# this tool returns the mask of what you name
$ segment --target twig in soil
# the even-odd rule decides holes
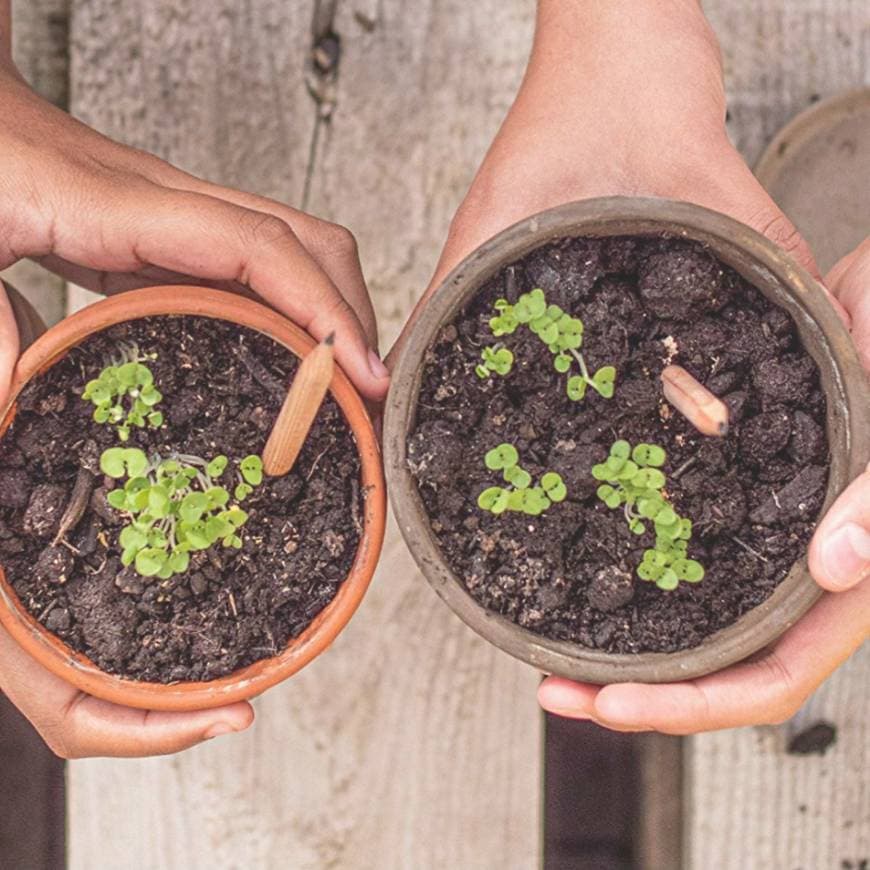
[[[731,539],[747,552],[765,563],[769,563],[770,560],[737,537],[738,536],[730,535]]]
[[[325,454],[329,449],[330,445],[329,445],[321,451],[315,459],[306,477],[306,482],[310,480],[314,473],[320,460]]]
[[[283,401],[286,393],[285,387],[280,380],[271,374],[254,356],[244,343],[243,336],[235,350],[237,357],[253,378],[279,403]]]
[[[58,542],[59,544],[64,546],[77,556],[82,557],[81,551],[70,543],[64,538],[61,538]]]
[[[687,471],[697,463],[697,456],[692,456],[685,462],[674,472],[670,475],[672,479],[678,479]]]
[[[333,377],[334,367],[334,334],[330,334],[304,358],[293,380],[263,451],[263,469],[268,476],[278,477],[286,475],[294,466],[326,395]]]
[[[85,468],[80,467],[77,474],[68,506],[61,518],[56,536],[52,542],[52,546],[57,546],[69,531],[73,530],[84,514],[90,499],[95,483],[95,476]]]
[[[40,622],[47,617],[48,614],[53,608],[57,602],[57,599],[52,599],[50,602],[39,615],[36,621]]]
[[[699,431],[703,434],[713,436],[723,436],[727,434],[729,420],[728,407],[716,396],[694,378],[690,373],[680,366],[669,365],[662,372],[663,390],[666,400]]]
[[[234,596],[231,590],[228,590],[228,598],[230,605],[234,618],[238,619],[238,612]]]
[[[84,566],[83,565],[85,573],[90,574],[92,576],[97,576],[102,573],[108,561],[108,557],[104,556],[102,561],[98,569],[94,570],[89,568],[86,563]]]
[[[363,527],[360,515],[358,502],[359,498],[359,484],[355,479],[351,479],[351,516],[354,527],[358,533],[362,534]]]
[[[518,278],[516,273],[516,269],[513,265],[506,269],[506,291],[505,295],[509,302],[514,303],[518,296]]]

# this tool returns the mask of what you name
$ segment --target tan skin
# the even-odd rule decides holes
[[[215,185],[190,175],[153,156],[112,142],[44,101],[28,88],[10,61],[9,0],[0,0],[0,119],[12,119],[0,127],[0,269],[28,256],[86,288],[108,293],[161,283],[196,283],[255,293],[319,338],[335,330],[338,359],[364,396],[376,401],[384,398],[390,378],[376,354],[376,328],[353,237],[348,231],[271,200]],[[37,665],[0,628],[0,689],[18,706],[57,754],[67,758],[90,756],[142,756],[176,752],[216,735],[244,730],[254,720],[251,706],[244,703],[192,714],[143,712],[103,702],[78,692]],[[4,403],[18,350],[18,336],[6,293],[0,284],[0,408]]]
[[[415,315],[454,266],[483,241],[522,218],[565,202],[609,194],[658,196],[691,201],[731,215],[768,236],[817,276],[818,271],[808,246],[759,184],[730,142],[725,131],[725,99],[718,43],[695,0],[539,0],[535,41],[523,84],[451,225],[449,235],[430,285],[417,307]],[[854,482],[818,528],[809,552],[811,572],[822,587],[839,593],[825,596],[809,615],[756,660],[699,680],[662,686],[622,685],[598,687],[550,677],[542,683],[538,699],[547,710],[570,717],[592,719],[615,730],[657,730],[681,734],[749,724],[779,722],[793,714],[814,689],[870,635],[870,546],[870,471]],[[870,369],[870,242],[829,274],[826,284]]]
[[[658,195],[693,201],[726,212],[766,233],[812,270],[816,270],[807,246],[753,178],[725,135],[721,67],[716,40],[694,0],[540,0],[535,44],[523,86],[453,222],[438,267],[421,305],[451,268],[487,237],[525,216],[566,201],[608,194]],[[0,46],[7,44],[0,66],[0,117],[17,117],[15,128],[0,132],[0,267],[28,255],[85,285],[111,292],[176,279],[240,288],[247,285],[318,336],[335,327],[344,367],[367,397],[382,399],[388,380],[368,364],[375,326],[352,237],[344,230],[272,201],[209,184],[148,155],[111,142],[38,99],[23,84],[8,59],[8,0],[0,0]],[[813,574],[825,589],[851,590],[828,596],[766,656],[705,679],[666,686],[586,686],[550,678],[541,687],[540,700],[549,710],[627,730],[650,728],[679,733],[783,719],[868,636],[870,583],[862,581],[868,562],[825,558],[823,543],[835,540],[845,521],[870,530],[870,472],[854,483],[821,525],[809,554]],[[195,714],[149,713],[116,707],[77,692],[36,665],[0,629],[0,686],[60,756],[149,755],[179,751],[217,734],[243,730],[254,718],[247,703]],[[833,271],[827,283],[853,317],[853,335],[870,362],[870,249]],[[17,338],[4,294],[0,294],[0,403],[17,351]]]

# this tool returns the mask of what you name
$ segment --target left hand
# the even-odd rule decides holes
[[[539,0],[538,26],[531,58],[521,90],[453,221],[439,264],[415,315],[454,266],[489,237],[529,215],[566,202],[607,195],[657,196],[693,202],[732,216],[772,239],[815,276],[819,273],[808,245],[758,182],[728,139],[724,126],[725,98],[717,43],[695,0],[670,4],[638,4],[631,0],[591,4],[583,15],[556,0]],[[539,700],[544,708],[560,715],[593,720],[615,730],[652,730],[680,734],[789,719],[809,694],[862,644],[870,630],[870,548],[858,560],[843,560],[843,545],[868,547],[870,530],[870,470],[843,494],[820,526],[810,549],[810,569],[821,586],[841,594],[827,595],[772,648],[754,659],[701,679],[666,685],[618,684],[602,687],[549,677],[540,685]],[[829,278],[834,303],[847,325],[855,317],[855,338],[866,362],[870,358],[870,250],[834,268]],[[413,315],[389,357],[395,356],[414,320]]]

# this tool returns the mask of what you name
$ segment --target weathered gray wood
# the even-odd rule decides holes
[[[859,867],[870,855],[870,695],[870,648],[864,648],[824,685],[798,715],[786,726],[739,729],[693,738],[689,770],[687,867],[691,870],[744,870],[755,867],[776,870]],[[822,719],[837,727],[837,740],[824,755],[792,756],[785,751],[790,737]]]
[[[793,721],[779,728],[750,728],[699,736],[688,741],[686,756],[686,866],[689,870],[762,868],[776,870],[857,867],[870,856],[870,698],[870,649],[865,648],[818,691]],[[870,55],[867,50],[870,21],[866,0],[709,0],[704,5],[722,43],[726,66],[732,136],[750,162],[754,162],[779,128],[814,100],[870,83]],[[824,756],[796,757],[784,752],[790,736],[819,719],[827,719],[838,727],[838,743]],[[870,179],[854,179],[856,184],[870,185]]]
[[[637,752],[640,770],[638,823],[634,839],[634,859],[638,870],[681,870],[686,807],[683,789],[685,740],[679,737],[647,732],[637,736]]]
[[[311,868],[529,868],[537,865],[539,848],[540,718],[534,699],[537,675],[480,641],[451,616],[422,581],[391,523],[381,568],[360,613],[330,651],[300,675],[257,702],[259,720],[251,734],[217,741],[178,758],[130,762],[90,761],[70,764],[70,868]],[[532,3],[512,12],[495,0],[470,5],[456,1],[342,3],[336,24],[344,50],[337,82],[323,96],[336,100],[331,123],[322,125],[309,163],[317,107],[302,82],[313,8],[312,2],[155,2],[133,9],[118,0],[75,0],[73,39],[73,108],[77,114],[111,135],[155,151],[192,171],[300,204],[307,177],[311,210],[357,231],[386,341],[396,333],[429,276],[452,214],[521,75],[530,32]]]
[[[752,166],[759,157],[765,146],[785,123],[816,100],[867,84],[870,79],[870,17],[866,0],[703,0],[704,9],[722,44],[729,101],[729,129],[736,144]]]
[[[321,138],[314,169],[316,182],[310,204],[313,212],[334,214],[356,232],[381,323],[384,346],[389,347],[432,273],[452,217],[517,90],[531,45],[534,3],[451,0],[366,0],[339,4],[336,26],[345,39],[337,105],[328,132]],[[353,183],[354,195],[347,195],[347,185]]]
[[[39,94],[62,108],[67,106],[69,93],[68,58],[69,0],[12,0],[13,24],[13,55],[17,66],[24,77]]]

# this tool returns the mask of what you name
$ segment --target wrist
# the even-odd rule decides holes
[[[714,142],[724,136],[725,98],[718,42],[697,0],[539,0],[535,38],[524,82],[514,108],[539,123],[558,117],[559,128],[576,137],[603,136],[618,145],[641,144],[646,147],[673,145],[673,135],[685,136],[688,142]]]

